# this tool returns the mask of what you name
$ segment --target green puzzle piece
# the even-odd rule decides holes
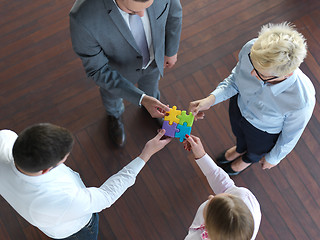
[[[186,122],[188,127],[191,127],[193,125],[194,117],[192,113],[190,112],[189,116],[188,114],[187,116],[186,111],[182,111],[181,115],[175,116],[180,119],[179,124],[182,125]]]

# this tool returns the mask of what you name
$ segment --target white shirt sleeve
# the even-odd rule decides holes
[[[10,130],[1,130],[0,133],[0,161],[5,161],[10,162],[8,161],[13,161],[12,153],[12,149],[15,142],[17,138],[18,137],[16,133]]]
[[[70,206],[70,208],[67,212],[70,217],[74,218],[85,215],[86,213],[90,213],[99,212],[106,208],[110,207],[127,189],[135,183],[136,177],[146,163],[140,158],[138,157],[132,161],[121,170],[106,180],[99,188],[95,187],[82,188],[78,189],[73,202]],[[78,210],[81,209],[81,211]]]

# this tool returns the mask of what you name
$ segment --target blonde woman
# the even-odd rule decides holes
[[[305,38],[289,22],[280,24],[269,24],[262,27],[258,38],[250,41],[244,45],[239,54],[239,60],[232,72],[208,97],[190,103],[189,110],[199,119],[204,117],[203,111],[217,104],[230,98],[229,115],[233,133],[236,137],[236,145],[226,150],[216,160],[229,175],[237,175],[253,163],[260,162],[263,169],[269,169],[277,165],[286,155],[290,153],[298,141],[311,117],[315,104],[315,89],[309,78],[298,68],[306,56],[307,48]]]

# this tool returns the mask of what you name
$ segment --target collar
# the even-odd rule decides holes
[[[128,13],[119,8],[119,6],[117,4],[116,0],[113,0],[114,3],[117,8],[122,15],[124,14],[128,14],[129,15]]]
[[[274,96],[276,96],[282,93],[292,86],[296,81],[297,79],[296,75],[296,71],[294,71],[294,73],[289,77],[283,81],[277,84],[267,84],[270,88],[270,89]]]
[[[57,177],[56,175],[56,171],[64,166],[64,164],[63,163],[58,166],[54,168],[48,172],[42,175],[36,176],[31,176],[24,174],[17,169],[14,163],[14,161],[11,162],[11,167],[16,176],[22,179],[27,182],[32,183],[42,183],[51,181]]]

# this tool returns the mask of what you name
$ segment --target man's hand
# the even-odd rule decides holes
[[[262,157],[260,161],[259,161],[261,165],[262,169],[266,170],[264,169],[270,169],[275,166],[277,166],[272,164],[271,164],[266,161],[265,157],[263,157],[263,159]]]
[[[189,108],[188,112],[192,112],[192,113],[195,117],[196,122],[199,119],[203,119],[205,115],[203,111],[202,113],[203,110],[207,110],[214,104],[215,100],[215,96],[211,94],[207,97],[203,99],[191,102],[190,101]]]
[[[174,55],[170,57],[166,56],[164,58],[164,68],[172,68],[175,64],[177,61],[177,54]]]
[[[194,155],[195,159],[198,159],[204,156],[206,153],[201,142],[200,138],[197,137],[193,135],[186,135],[186,139],[184,142],[184,148],[189,151],[192,150],[192,151]]]
[[[150,158],[150,157],[162,149],[170,142],[171,142],[172,138],[167,138],[161,139],[164,135],[165,134],[165,130],[163,129],[161,129],[157,135],[152,139],[147,142],[139,157],[145,161],[146,163]]]
[[[160,101],[153,97],[145,95],[142,100],[141,103],[143,105],[153,118],[162,118],[165,116],[166,112],[170,111],[170,108],[162,103]]]

